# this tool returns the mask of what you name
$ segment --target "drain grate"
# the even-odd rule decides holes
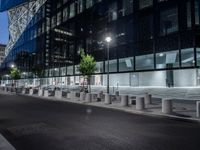
[[[7,130],[11,135],[19,137],[22,136],[37,134],[43,134],[47,133],[48,128],[47,124],[43,123],[35,123],[37,124],[32,124],[28,125],[20,126],[15,127],[7,128]]]

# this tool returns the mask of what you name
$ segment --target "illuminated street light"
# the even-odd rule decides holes
[[[107,93],[109,93],[109,55],[110,43],[112,40],[113,39],[109,36],[108,35],[105,39],[105,40],[107,43]]]

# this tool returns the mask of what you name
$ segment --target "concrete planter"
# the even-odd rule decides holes
[[[121,98],[121,106],[125,107],[128,106],[129,100],[129,96],[127,95],[122,95]]]
[[[136,110],[137,110],[141,111],[145,109],[145,104],[144,97],[136,97]]]
[[[39,88],[38,95],[39,96],[44,96],[44,90],[40,89]]]
[[[44,90],[44,97],[49,97],[49,91],[48,90]]]
[[[162,113],[167,114],[171,114],[173,112],[173,108],[172,99],[162,99]]]
[[[60,99],[62,99],[62,91],[55,91],[55,98]]]
[[[112,103],[111,99],[111,95],[107,93],[105,95],[105,104],[108,105]]]
[[[147,105],[152,104],[152,95],[147,93],[145,96],[145,104],[149,104]]]
[[[86,93],[85,92],[81,92],[80,95],[80,101],[84,101],[86,96]]]
[[[92,94],[91,93],[87,93],[86,96],[85,100],[87,103],[91,103],[92,101]]]
[[[33,95],[34,94],[34,90],[32,89],[29,90],[29,95]]]
[[[196,114],[197,112],[196,117],[199,118],[200,118],[200,102],[199,100],[196,104],[196,108],[197,106],[196,111],[197,111]]]

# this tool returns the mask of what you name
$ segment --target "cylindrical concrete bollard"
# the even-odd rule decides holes
[[[110,94],[106,93],[105,96],[105,104],[108,104],[106,105],[113,103],[111,102],[111,98]]]
[[[152,104],[152,95],[147,93],[145,95],[145,104]]]
[[[89,103],[93,102],[92,101],[92,94],[91,93],[87,93],[86,96],[85,101]]]
[[[200,118],[200,101],[197,101],[197,105],[196,103],[197,107],[196,105],[197,109],[196,107],[197,115],[196,113],[197,118]]]
[[[127,95],[122,95],[121,98],[121,106],[128,106],[129,100],[129,96]]]
[[[80,101],[84,101],[85,100],[85,96],[86,96],[85,92],[81,92],[80,95]]]
[[[144,97],[136,97],[136,110],[144,110],[145,108],[145,106]]]
[[[167,114],[171,114],[172,112],[172,108],[173,110],[172,106],[173,108],[172,103],[172,99],[162,99],[162,113]]]

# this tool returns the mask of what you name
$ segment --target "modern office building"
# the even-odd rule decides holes
[[[23,78],[34,78],[32,71],[35,65],[42,67],[44,81],[49,84],[56,84],[64,82],[67,84],[80,84],[82,80],[81,76],[77,69],[80,59],[80,50],[83,49],[88,53],[94,56],[97,62],[97,70],[93,77],[93,85],[106,85],[107,61],[107,44],[104,39],[109,35],[113,39],[109,45],[110,62],[109,60],[110,82],[111,86],[166,86],[176,86],[180,87],[189,86],[200,86],[200,80],[200,0],[55,0],[16,0],[15,3],[10,0],[1,0],[1,11],[8,10],[10,26],[10,41],[6,51],[6,58],[3,64],[4,69],[9,67],[13,62],[24,74]]]
[[[3,62],[5,57],[5,49],[6,45],[2,44],[0,44],[0,67]]]

